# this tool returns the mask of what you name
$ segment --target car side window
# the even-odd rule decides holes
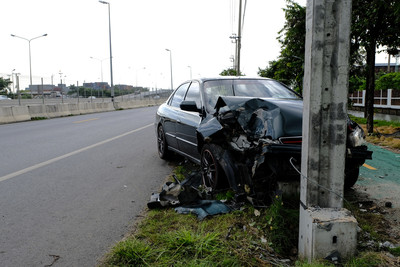
[[[195,101],[198,109],[201,109],[201,100],[199,87],[199,83],[197,82],[192,82],[186,94],[185,100],[188,101]]]
[[[179,108],[181,103],[183,100],[186,93],[188,87],[190,83],[184,83],[186,84],[182,84],[175,92],[170,102],[170,105],[174,107],[178,107]]]

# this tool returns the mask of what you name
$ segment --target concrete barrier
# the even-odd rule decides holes
[[[164,102],[165,102],[165,99],[145,99],[143,100],[133,100],[121,102],[115,102],[114,107],[115,105],[115,109],[128,109],[142,107],[160,105]]]
[[[68,116],[71,115],[71,114],[68,108],[68,104],[56,104],[56,112],[58,115],[58,117]]]
[[[79,115],[81,114],[80,107],[77,103],[69,103],[71,104],[66,104],[68,105],[68,109],[70,114],[68,115]]]
[[[29,111],[27,106],[13,106],[11,107],[0,107],[0,124],[25,121],[31,120],[31,116],[29,115]]]
[[[15,122],[12,111],[12,107],[0,107],[0,124],[11,123],[11,122]]]
[[[31,115],[30,117],[29,111],[27,106],[13,106],[12,109],[13,119],[14,117],[15,122],[27,121],[31,120]]]
[[[100,103],[94,103],[95,105],[95,111],[98,112],[102,112],[113,111],[115,110],[114,106],[112,102],[104,102]]]
[[[46,106],[44,105],[34,105],[32,106],[26,106],[28,107],[28,111],[29,113],[31,118],[49,118],[49,116],[46,110]]]
[[[58,114],[56,113],[57,109],[56,104],[51,104],[49,105],[45,105],[45,109],[48,116],[48,118],[53,118],[58,117]]]
[[[33,118],[52,118],[72,115],[76,115],[112,111],[122,109],[130,109],[134,108],[158,105],[162,104],[166,99],[143,99],[141,100],[132,100],[120,102],[92,102],[70,103],[49,104],[24,106],[12,106],[0,107],[0,124],[10,123],[14,122],[27,121]]]

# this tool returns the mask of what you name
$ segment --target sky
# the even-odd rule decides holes
[[[229,37],[238,32],[238,10],[239,0],[110,0],[113,80],[114,84],[126,84],[156,88],[171,88],[170,55],[172,60],[173,88],[192,77],[218,76],[224,69],[232,67],[231,57],[235,54],[235,45]],[[44,84],[58,84],[62,78],[64,84],[81,85],[85,82],[110,82],[110,66],[109,25],[108,6],[95,0],[1,0],[0,33],[0,76],[8,78],[13,71],[20,74],[21,90],[29,85],[29,41],[20,38],[12,37],[11,33],[29,40],[47,33],[47,36],[31,40],[31,64],[33,84],[41,84],[41,77]],[[249,76],[256,76],[259,68],[264,68],[279,55],[280,47],[277,37],[285,22],[283,9],[287,2],[283,0],[247,0],[242,33],[241,72]],[[306,6],[306,0],[297,0],[298,4]]]

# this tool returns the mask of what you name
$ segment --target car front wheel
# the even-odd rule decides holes
[[[165,138],[165,134],[162,125],[160,125],[158,126],[157,135],[157,139],[158,153],[160,158],[163,159],[167,159],[169,156],[168,146]]]
[[[217,189],[218,184],[221,174],[222,176],[222,171],[215,156],[215,154],[213,150],[213,146],[207,144],[202,148],[201,157],[202,183],[204,187],[213,191]]]

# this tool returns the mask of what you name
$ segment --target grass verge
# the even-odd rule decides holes
[[[107,256],[100,266],[298,266],[305,267],[328,266],[338,266],[323,260],[317,260],[310,263],[297,260],[298,224],[298,202],[294,199],[282,199],[279,195],[268,208],[258,210],[247,204],[240,209],[227,214],[214,216],[199,222],[194,215],[184,215],[176,213],[173,208],[168,208],[148,211],[146,216],[138,225],[136,231],[115,246]],[[362,230],[359,236],[359,245],[371,239],[377,244],[387,239],[382,229],[386,226],[380,213],[369,213],[359,212],[356,201],[346,206],[356,217]],[[398,255],[399,249],[389,249],[393,256],[388,255],[386,251],[376,251],[377,247],[369,248],[360,246],[357,257],[350,259],[340,266],[391,266],[399,261]]]
[[[374,120],[374,133],[366,136],[367,142],[381,146],[387,147],[393,149],[400,149],[400,122],[395,122],[380,120]],[[350,115],[351,119],[359,124],[364,130],[366,133],[366,124],[367,122],[365,118],[361,118]]]

